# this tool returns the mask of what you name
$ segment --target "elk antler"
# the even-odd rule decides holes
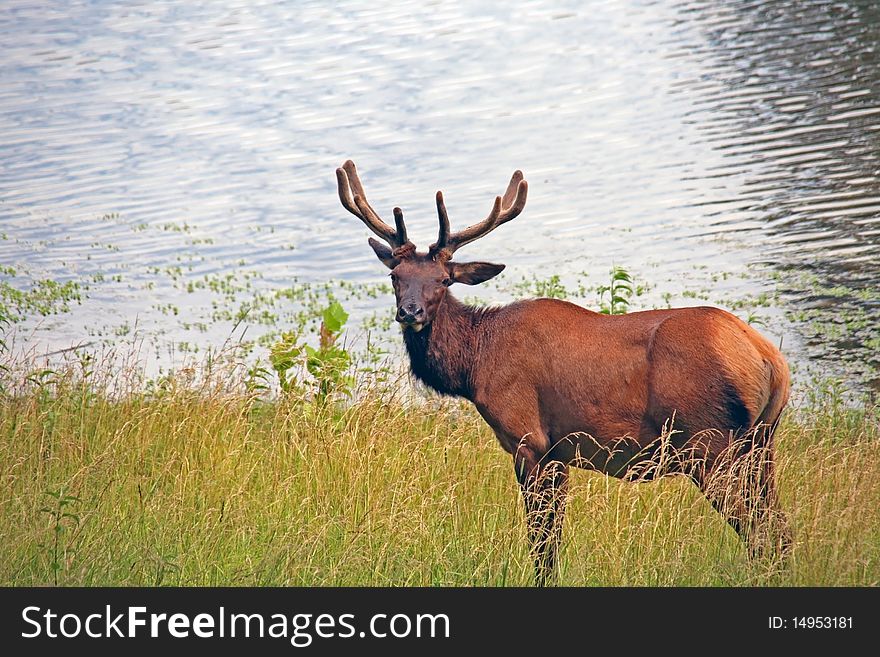
[[[492,210],[486,219],[461,231],[450,234],[449,220],[441,191],[437,191],[436,200],[440,227],[438,239],[430,248],[430,252],[436,256],[442,251],[448,259],[460,247],[482,237],[501,225],[513,219],[521,213],[526,203],[528,187],[521,171],[517,169],[512,176],[504,196],[496,197]]]
[[[363,221],[366,226],[393,248],[398,248],[408,243],[402,210],[398,207],[394,208],[393,212],[397,229],[392,228],[383,221],[367,202],[366,196],[353,161],[347,160],[342,167],[336,170],[339,197],[342,204],[347,210]]]

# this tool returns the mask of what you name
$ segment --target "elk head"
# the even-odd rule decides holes
[[[343,206],[358,218],[385,243],[369,238],[369,243],[379,259],[390,269],[397,305],[396,321],[417,332],[432,322],[449,286],[456,282],[471,285],[476,285],[492,278],[502,271],[506,265],[483,262],[458,263],[451,260],[458,248],[483,236],[519,215],[525,206],[528,188],[521,171],[515,171],[504,195],[496,197],[492,210],[484,220],[456,233],[450,233],[450,227],[442,192],[437,191],[436,202],[439,220],[439,237],[424,254],[417,252],[415,245],[408,240],[402,211],[398,206],[393,209],[395,229],[383,221],[368,203],[354,163],[349,160],[336,170],[339,196]]]

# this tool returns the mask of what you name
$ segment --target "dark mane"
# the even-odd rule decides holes
[[[403,332],[404,340],[410,360],[412,373],[423,383],[442,394],[472,398],[472,372],[480,353],[480,345],[485,337],[485,329],[489,320],[495,316],[500,309],[496,307],[478,307],[466,305],[454,298],[451,294],[447,294],[432,322],[419,332],[408,328]]]

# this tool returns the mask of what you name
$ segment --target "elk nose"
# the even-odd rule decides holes
[[[411,302],[400,306],[397,313],[397,321],[402,323],[411,324],[421,322],[423,321],[425,313],[423,308],[415,303]]]

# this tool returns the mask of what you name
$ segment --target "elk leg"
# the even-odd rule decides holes
[[[786,517],[780,507],[776,490],[774,461],[772,447],[755,447],[745,452],[738,450],[718,459],[707,476],[698,481],[701,489],[713,506],[727,521],[739,535],[748,548],[750,557],[754,559],[775,555],[785,556],[791,547],[791,536]]]
[[[770,548],[784,558],[788,556],[792,547],[793,539],[787,516],[780,506],[776,484],[775,461],[771,450],[763,466],[764,470],[762,476],[762,485],[764,489],[763,504],[766,511],[765,523],[770,541]]]
[[[555,578],[555,567],[556,555],[561,539],[568,485],[569,469],[567,465],[559,461],[542,462],[529,448],[521,448],[517,453],[514,460],[517,475],[523,495],[531,553],[535,563],[535,577],[536,585],[542,587],[552,583]]]

